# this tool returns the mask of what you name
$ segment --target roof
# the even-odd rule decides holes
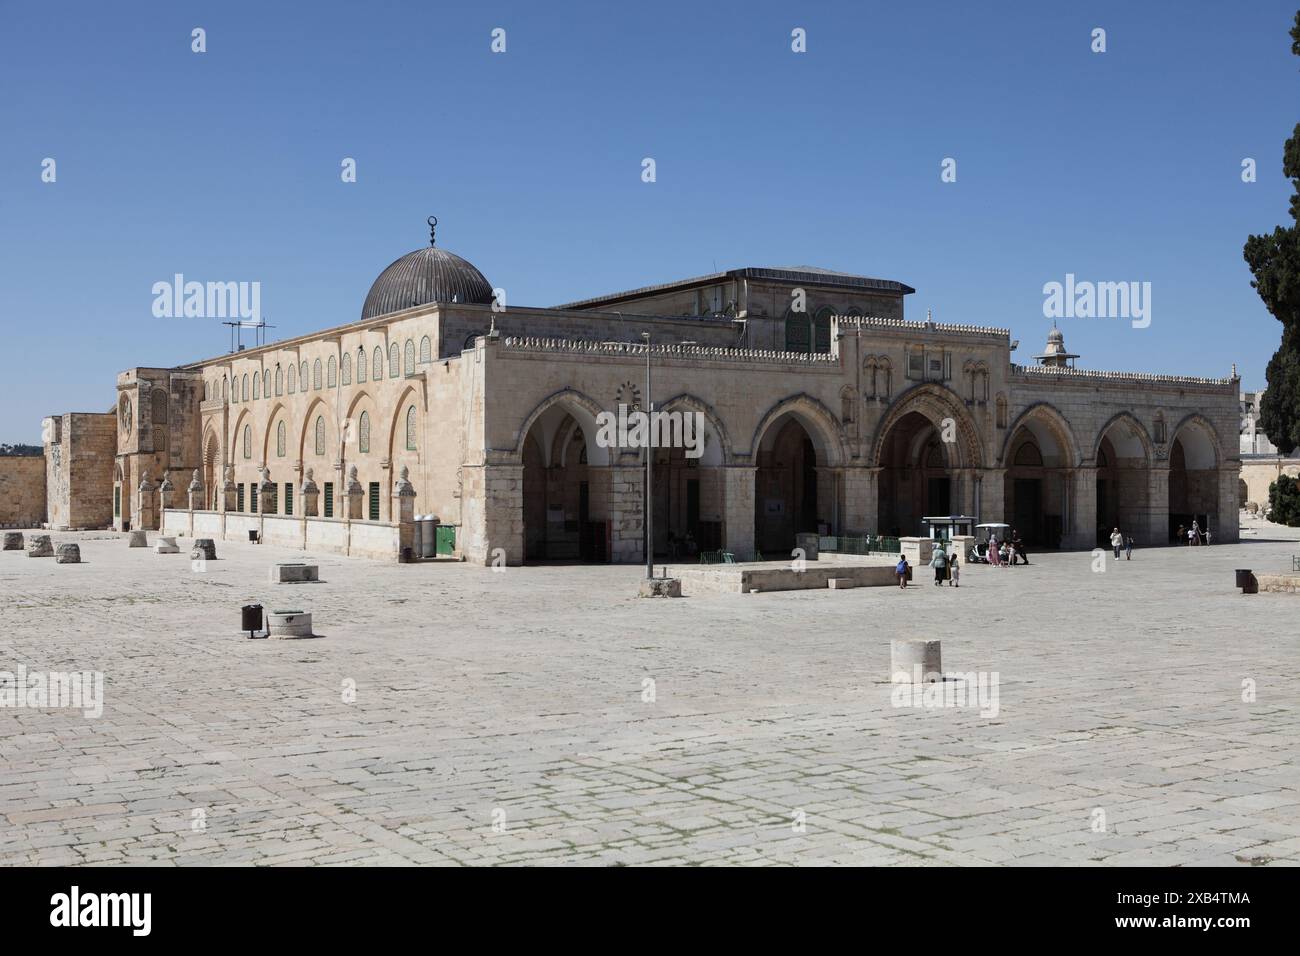
[[[914,293],[915,289],[903,283],[830,270],[813,266],[746,267],[629,290],[558,305],[556,309],[583,309],[670,291],[683,290],[735,279],[754,279],[883,293],[901,296]]]

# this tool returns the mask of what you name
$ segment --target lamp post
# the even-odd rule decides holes
[[[652,416],[653,406],[651,392],[650,332],[642,332],[641,336],[645,342],[646,352],[646,384],[645,397],[647,434],[646,439],[646,469],[643,511],[645,518],[646,580],[653,580],[653,526],[652,522],[653,510],[653,452],[654,448],[653,437],[654,433]]]

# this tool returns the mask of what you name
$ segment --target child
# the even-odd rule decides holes
[[[899,588],[906,589],[907,574],[908,566],[905,555],[900,554],[899,560],[896,565],[895,571],[899,581]]]
[[[951,586],[955,587],[959,587],[959,563],[957,554],[954,552],[949,561],[951,576]]]
[[[1126,537],[1126,545],[1125,549],[1126,555],[1126,560],[1131,560],[1132,553],[1134,544],[1134,540],[1131,534]]]

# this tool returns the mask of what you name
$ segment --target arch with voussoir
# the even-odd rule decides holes
[[[582,429],[587,446],[589,465],[609,465],[608,449],[599,447],[596,441],[597,417],[603,410],[595,400],[581,391],[571,388],[565,388],[549,395],[536,405],[524,418],[516,435],[514,447],[510,454],[508,464],[523,465],[525,444],[535,424],[551,409],[560,406],[574,418]],[[543,452],[549,454],[550,449],[543,445]]]
[[[946,387],[932,383],[922,383],[900,394],[877,426],[872,442],[869,464],[879,467],[884,465],[882,459],[886,442],[894,426],[907,415],[915,412],[928,419],[935,428],[942,430],[944,420],[951,418],[957,426],[959,461],[949,463],[952,468],[981,468],[986,457],[975,421],[959,396]]]
[[[1151,466],[1155,460],[1155,446],[1145,427],[1131,411],[1123,411],[1114,415],[1103,424],[1096,434],[1092,443],[1091,454],[1091,460],[1095,463],[1098,459],[1102,444],[1113,427],[1122,422],[1128,425],[1143,447],[1147,466]]]
[[[1020,427],[1027,426],[1034,420],[1043,422],[1066,457],[1065,467],[1073,468],[1079,466],[1083,460],[1080,446],[1072,428],[1063,414],[1052,403],[1040,401],[1032,404],[1022,411],[1007,429],[997,459],[999,465],[1005,467],[1007,463],[1006,458],[1011,446],[1012,441]]]
[[[699,412],[705,417],[706,432],[712,432],[719,444],[719,465],[730,465],[734,463],[734,457],[730,436],[725,425],[712,406],[690,393],[680,393],[656,405],[657,410]]]
[[[835,467],[843,465],[846,460],[846,438],[842,426],[830,409],[817,399],[804,392],[779,401],[766,412],[754,430],[748,453],[751,461],[756,461],[760,447],[773,425],[788,415],[798,421],[807,433],[817,453],[820,465]]]

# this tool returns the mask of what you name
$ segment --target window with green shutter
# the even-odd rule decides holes
[[[323,494],[324,498],[323,509],[323,513],[324,517],[329,518],[333,517],[334,512],[333,493],[334,486],[332,482],[325,482]]]
[[[236,512],[243,512],[245,503],[245,491],[244,486],[242,483],[237,486],[237,493]]]
[[[284,514],[289,516],[293,515],[293,485],[289,482],[284,482]]]
[[[258,488],[256,482],[249,482],[249,490],[250,510],[253,514],[258,512]]]
[[[374,521],[380,520],[380,511],[379,498],[380,484],[372,481],[369,485],[369,502],[369,520]]]

